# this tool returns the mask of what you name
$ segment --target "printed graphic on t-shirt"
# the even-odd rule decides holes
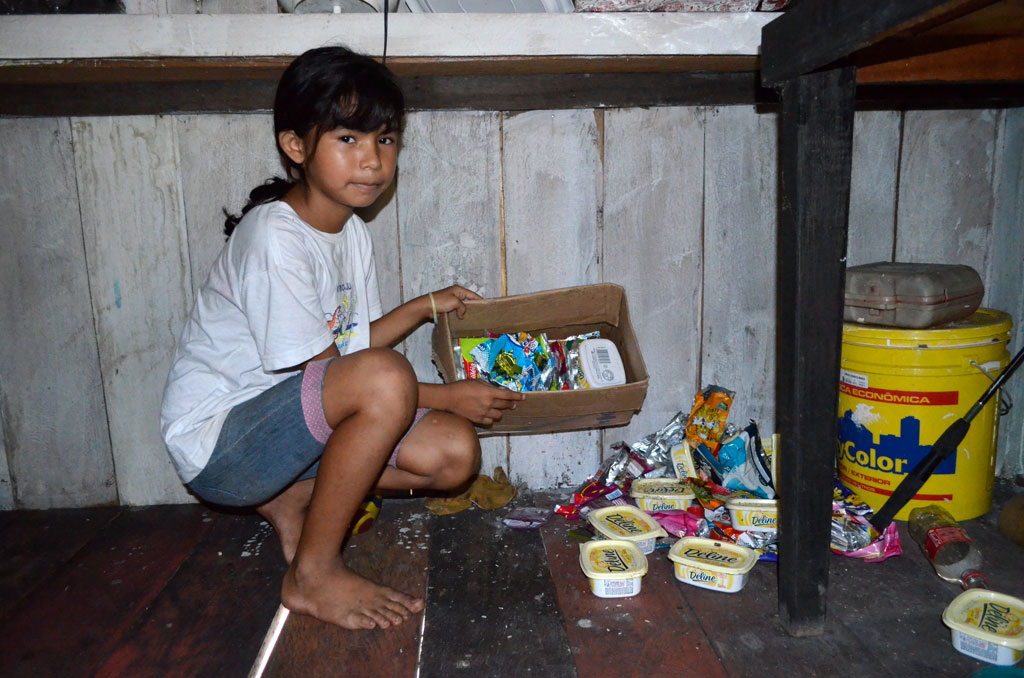
[[[327,315],[329,326],[340,354],[345,355],[348,344],[351,338],[355,336],[358,323],[355,312],[356,304],[355,292],[350,283],[345,282],[338,285],[337,292],[339,296],[339,304],[333,313]]]

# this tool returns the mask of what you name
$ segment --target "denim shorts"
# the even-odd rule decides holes
[[[253,398],[232,408],[223,425],[213,452],[206,467],[186,486],[200,498],[215,504],[237,507],[257,506],[265,503],[295,482],[315,477],[326,442],[332,432],[323,410],[322,397],[323,379],[331,358],[310,363],[303,372],[283,381]],[[408,431],[392,452],[388,465],[395,466],[400,447]],[[410,431],[429,410],[417,409]]]

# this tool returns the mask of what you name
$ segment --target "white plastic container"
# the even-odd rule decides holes
[[[626,378],[624,366],[617,348],[611,340],[603,338],[594,338],[582,341],[579,347],[579,358],[582,371],[587,382],[591,388],[601,388],[626,384]]]
[[[630,494],[640,509],[646,512],[656,512],[670,510],[686,510],[696,497],[686,482],[670,478],[660,478],[658,479],[638,479],[633,482],[630,489]]]
[[[623,540],[594,540],[580,545],[580,565],[589,580],[592,592],[600,598],[617,598],[634,596],[640,592],[643,578],[648,569],[646,556],[634,542]]]
[[[675,563],[675,579],[698,587],[725,592],[737,592],[743,588],[747,580],[749,572],[757,562],[758,554],[751,549],[734,544],[700,537],[684,537],[674,544],[669,553],[669,559]]]
[[[946,608],[942,616],[943,621],[951,630],[951,642],[957,651],[979,660],[1002,666],[1014,665],[1024,657],[1024,601],[1010,596],[983,589],[969,589],[956,597]]]
[[[645,555],[653,552],[657,538],[667,536],[667,532],[650,516],[639,509],[629,505],[607,507],[595,510],[589,513],[588,520],[601,535],[609,539],[620,539],[634,542]]]
[[[778,514],[778,501],[774,499],[744,498],[728,498],[725,504],[726,508],[729,512],[732,526],[737,530],[752,532],[777,532]]]

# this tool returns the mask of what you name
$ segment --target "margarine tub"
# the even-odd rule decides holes
[[[741,531],[764,532],[777,532],[778,512],[778,501],[774,499],[744,498],[728,498],[725,503],[726,508],[729,512],[733,528]]]
[[[684,441],[670,448],[670,454],[676,475],[679,480],[685,480],[690,477],[697,477],[697,475],[692,456],[692,451],[688,443]]]
[[[667,536],[667,532],[650,516],[635,507],[627,505],[606,507],[592,511],[588,516],[588,520],[601,535],[609,539],[620,539],[634,542],[645,555],[654,551],[656,538]]]
[[[589,579],[592,592],[599,597],[608,598],[628,597],[638,594],[641,589],[642,578],[648,569],[647,558],[635,542],[624,540],[594,540],[580,545],[580,566]]]
[[[951,630],[953,647],[960,652],[980,660],[999,665],[1007,666],[1015,664],[1024,656],[1024,601],[1010,596],[983,589],[969,589],[956,597],[946,608],[941,619]]]
[[[675,543],[669,551],[669,559],[674,562],[676,579],[698,587],[727,592],[735,592],[741,590],[746,582],[749,572],[757,561],[758,555],[754,550],[735,544],[699,537],[684,537]]]
[[[656,512],[670,510],[686,510],[695,497],[695,496],[687,482],[671,478],[662,478],[658,479],[637,479],[631,484],[630,494],[634,499],[641,510],[648,512]]]

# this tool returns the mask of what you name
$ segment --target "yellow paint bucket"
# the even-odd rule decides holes
[[[1010,362],[1007,347],[1012,324],[1009,314],[982,308],[969,318],[930,329],[909,330],[846,323],[843,328],[838,419],[838,467],[840,479],[877,512],[907,474],[930,450],[933,443],[951,423],[964,414],[992,383],[983,370],[995,378]],[[991,507],[998,423],[995,398],[979,412],[955,454],[943,461],[914,497],[896,514],[895,519],[906,520],[912,508],[939,502],[959,521],[984,515]]]

